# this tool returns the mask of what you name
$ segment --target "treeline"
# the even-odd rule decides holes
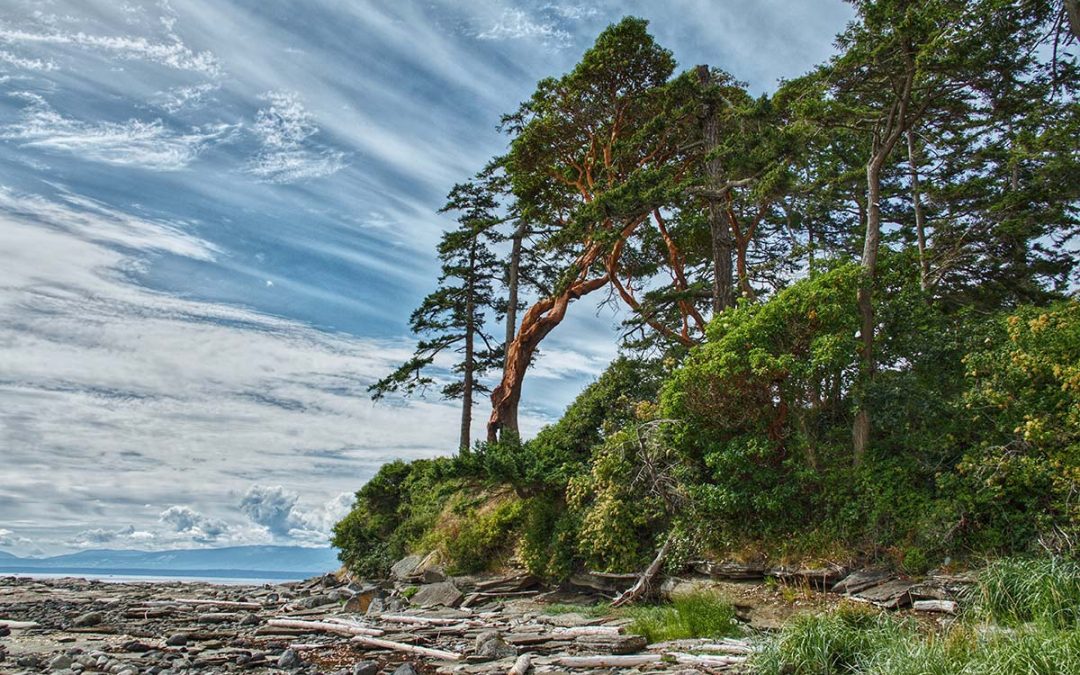
[[[833,546],[918,568],[947,555],[1035,546],[1069,548],[1080,519],[1080,309],[1067,297],[1074,275],[1080,196],[1079,16],[1075,2],[881,1],[853,3],[858,16],[838,38],[839,55],[767,96],[754,97],[731,74],[702,65],[677,75],[672,54],[655,43],[642,20],[627,18],[605,30],[570,74],[541,81],[531,99],[502,119],[510,149],[452,192],[446,209],[459,214],[459,227],[442,238],[440,284],[411,317],[420,340],[414,358],[372,388],[376,396],[440,385],[444,396],[464,400],[459,454],[452,459],[389,465],[359,493],[356,509],[336,530],[345,563],[368,572],[409,548],[441,548],[462,569],[514,553],[539,573],[559,577],[580,566],[634,570],[662,546],[673,559],[769,540],[820,552]],[[523,380],[544,338],[561,323],[572,303],[591,294],[627,308],[621,358],[571,406],[564,418],[525,444],[517,438],[517,416]],[[468,433],[474,402],[488,385],[493,403],[485,441],[472,447]],[[457,354],[452,378],[431,371],[443,352]]]

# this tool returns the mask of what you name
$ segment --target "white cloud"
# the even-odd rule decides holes
[[[256,484],[249,488],[240,502],[240,510],[254,523],[265,528],[275,538],[319,544],[325,544],[328,540],[331,529],[336,522],[346,515],[351,508],[354,498],[348,493],[341,493],[329,500],[320,507],[309,509],[301,505],[299,494],[280,485],[270,486]]]
[[[214,541],[226,533],[228,527],[224,521],[207,517],[187,506],[173,505],[161,512],[159,516],[160,522],[170,526],[174,532],[189,535],[194,542],[203,543]]]
[[[209,51],[195,52],[175,38],[165,42],[155,42],[140,36],[107,36],[93,35],[82,32],[64,32],[60,31],[40,32],[0,27],[0,42],[35,45],[69,46],[102,52],[120,59],[147,61],[178,70],[197,73],[214,78],[223,73],[215,56]]]
[[[208,95],[220,88],[219,84],[215,82],[209,82],[196,85],[174,87],[157,95],[154,100],[161,108],[170,113],[175,113],[181,110],[195,108],[205,103]]]
[[[289,92],[268,92],[264,97],[270,105],[258,111],[253,129],[261,144],[261,150],[246,167],[249,173],[269,182],[286,183],[332,175],[345,166],[343,153],[310,142],[311,137],[320,131],[313,114],[306,110],[297,94]]]
[[[131,119],[124,122],[88,122],[65,117],[56,111],[39,95],[27,92],[15,95],[27,102],[21,121],[0,128],[0,139],[16,142],[23,146],[70,154],[85,159],[119,166],[132,166],[161,171],[181,170],[191,163],[208,143],[223,138],[230,128],[222,125],[180,133],[165,126],[161,120],[146,121]]]
[[[554,23],[536,19],[520,9],[507,9],[493,25],[477,34],[477,38],[487,40],[506,40],[529,39],[537,40],[545,44],[550,44],[558,46],[567,46],[573,41],[570,33],[557,27]]]
[[[21,69],[46,72],[58,69],[58,67],[54,62],[42,59],[28,58],[21,57],[6,50],[0,49],[0,64],[6,64]]]

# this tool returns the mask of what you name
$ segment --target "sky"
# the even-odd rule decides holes
[[[371,403],[365,388],[410,354],[408,314],[435,283],[434,247],[449,220],[436,213],[451,185],[472,175],[507,145],[496,129],[499,117],[530,95],[537,79],[569,71],[602,28],[628,14],[646,17],[658,42],[673,51],[682,69],[704,62],[728,70],[758,94],[828,58],[851,9],[839,0],[703,0],[566,2],[352,0],[0,0],[0,550],[22,555],[47,555],[88,548],[160,549],[269,543],[325,546],[330,526],[349,508],[353,494],[385,461],[447,454],[457,440],[458,408],[436,397]],[[543,357],[525,383],[522,424],[527,434],[550,422],[614,356],[617,317],[583,300],[544,344]],[[479,404],[475,428],[478,434],[488,411]]]

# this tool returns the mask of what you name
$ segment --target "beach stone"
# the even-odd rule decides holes
[[[423,586],[411,599],[411,604],[425,608],[438,606],[455,607],[460,604],[463,598],[463,594],[452,582],[446,581]]]
[[[60,654],[50,661],[48,666],[50,670],[56,671],[70,669],[74,662],[72,658],[66,654]]]
[[[400,560],[391,567],[390,571],[393,578],[401,580],[406,578],[412,575],[423,561],[425,559],[418,555],[410,555]]]
[[[417,671],[411,663],[406,662],[406,663],[401,664],[398,668],[393,671],[393,675],[418,675]]]
[[[494,660],[517,655],[517,650],[505,642],[502,635],[499,631],[490,630],[482,632],[478,635],[475,641],[475,654],[477,657],[489,660]]]
[[[167,638],[165,642],[166,646],[183,646],[187,645],[188,639],[186,634],[182,633],[175,633]]]
[[[362,662],[355,663],[352,668],[351,675],[376,675],[379,671],[379,667],[377,663],[372,661],[360,661]]]
[[[302,665],[302,661],[297,653],[291,649],[286,649],[280,656],[277,663],[279,668],[288,669],[295,669]]]
[[[73,624],[76,627],[91,627],[101,624],[104,619],[102,612],[89,612],[79,616],[74,619]]]

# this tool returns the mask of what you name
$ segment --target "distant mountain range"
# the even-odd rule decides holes
[[[44,558],[23,558],[0,551],[0,575],[6,572],[177,576],[270,578],[275,579],[300,579],[336,570],[340,566],[335,549],[282,546],[242,546],[238,547],[160,551],[112,550],[90,550]]]

